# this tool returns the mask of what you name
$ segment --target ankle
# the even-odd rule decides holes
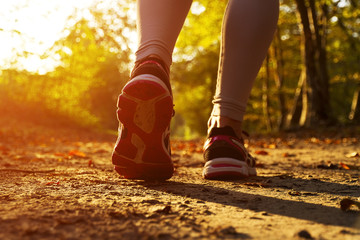
[[[162,69],[168,76],[170,72],[170,67],[163,61],[161,57],[155,54],[151,54],[146,57],[136,61],[135,64],[134,70],[138,67],[147,62],[149,62],[153,61],[157,63],[157,64],[161,66]]]
[[[169,69],[165,62],[161,60],[161,58],[156,55],[150,55],[145,58],[139,60],[135,62],[135,65],[130,75],[130,79],[132,79],[137,76],[143,74],[149,74],[153,75],[157,77],[162,81],[164,82],[171,94],[172,96],[172,91],[170,82],[169,77]]]
[[[237,136],[238,138],[242,138],[242,122],[237,120],[232,119],[228,117],[222,116],[215,116],[217,117],[212,116],[211,118],[210,116],[208,127],[208,134],[211,130],[211,129],[215,127],[220,128],[228,126],[232,128]]]

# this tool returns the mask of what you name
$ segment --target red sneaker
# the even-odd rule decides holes
[[[174,171],[173,164],[171,160],[169,139],[170,133],[169,127],[171,119],[173,115],[173,101],[167,72],[160,63],[154,60],[146,60],[136,67],[132,74],[131,80],[125,85],[118,99],[118,107],[117,114],[119,122],[119,133],[117,141],[112,154],[112,162],[115,166],[115,170],[121,175],[129,179],[160,180],[170,179]]]
[[[245,148],[243,140],[238,138],[231,127],[226,126],[221,128],[214,128],[211,130],[207,140],[204,145],[204,158],[206,162],[203,171],[203,177],[206,179],[234,179],[252,176],[256,176],[255,160],[248,152]]]

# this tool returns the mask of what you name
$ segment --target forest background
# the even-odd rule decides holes
[[[360,0],[281,0],[279,22],[273,41],[255,83],[248,106],[243,128],[251,132],[270,132],[305,127],[313,128],[335,126],[360,125]],[[13,53],[0,68],[0,115],[13,115],[26,120],[57,124],[67,124],[116,131],[117,123],[115,114],[117,97],[128,80],[129,73],[133,65],[133,49],[130,45],[134,42],[135,22],[134,16],[135,2],[130,0],[112,1],[94,1],[92,5],[84,10],[74,9],[63,30],[63,35],[48,49],[40,55],[28,49],[12,49]],[[175,48],[171,76],[176,114],[172,122],[173,136],[182,137],[187,139],[205,135],[207,122],[211,109],[211,103],[216,85],[221,26],[223,14],[227,1],[196,0],[193,4]],[[26,70],[21,63],[23,59],[30,58],[37,54],[42,60],[51,59],[58,63],[51,70],[44,72]],[[25,41],[31,41],[26,35],[16,29],[9,29],[5,26],[0,26],[0,32],[8,32]]]

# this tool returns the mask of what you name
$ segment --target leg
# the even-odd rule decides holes
[[[119,97],[117,114],[119,121],[119,136],[113,151],[112,160],[116,171],[125,178],[136,179],[163,180],[171,177],[174,170],[170,155],[169,136],[170,121],[173,113],[173,103],[171,89],[169,81],[169,70],[173,48],[191,4],[192,0],[138,0],[138,21],[139,45],[136,54],[136,63],[131,75],[131,79],[124,87]]]
[[[241,134],[241,125],[252,86],[258,72],[265,57],[276,27],[278,16],[278,0],[230,0],[228,6],[223,22],[222,37],[221,55],[219,67],[217,87],[213,103],[215,104],[211,115],[215,120],[215,126],[222,127],[226,125],[232,125],[240,138]]]
[[[138,0],[137,24],[138,38],[139,42],[138,45],[138,49],[136,53],[136,61],[140,61],[142,59],[151,55],[157,56],[164,61],[168,68],[171,64],[172,60],[172,54],[175,44],[191,5],[192,0]]]
[[[213,103],[213,110],[209,122],[209,136],[205,146],[205,151],[204,155],[206,162],[203,173],[203,177],[211,179],[214,178],[241,177],[245,176],[256,175],[255,165],[255,161],[246,150],[243,145],[241,125],[252,86],[257,74],[266,55],[267,50],[271,42],[276,26],[279,11],[278,0],[230,0],[224,18],[222,32],[221,54],[219,66],[217,87]]]

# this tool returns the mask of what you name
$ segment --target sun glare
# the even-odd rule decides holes
[[[9,67],[16,62],[16,66],[34,72],[45,73],[53,68],[56,63],[55,59],[51,60],[44,60],[39,57],[58,40],[62,35],[67,18],[73,13],[74,9],[86,9],[95,1],[91,0],[78,0],[76,1],[70,0],[13,0],[11,1],[2,1],[0,11],[0,68],[4,69]],[[22,55],[26,57],[18,57]]]

